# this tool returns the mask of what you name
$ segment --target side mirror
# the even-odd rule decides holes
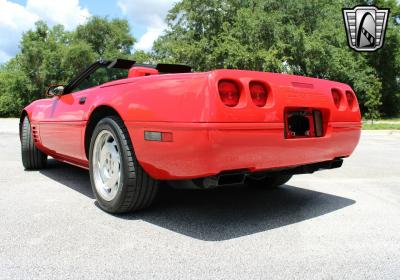
[[[51,87],[50,85],[46,92],[46,95],[50,97],[57,96],[59,96],[63,94],[65,89],[65,86],[61,85],[52,85]]]

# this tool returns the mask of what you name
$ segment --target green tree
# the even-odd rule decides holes
[[[80,71],[97,59],[131,58],[140,63],[154,63],[162,62],[185,63],[193,66],[195,70],[201,71],[219,68],[232,68],[289,73],[342,81],[351,85],[357,93],[362,111],[366,117],[377,118],[380,113],[387,116],[399,115],[400,109],[400,6],[396,0],[367,0],[363,1],[345,0],[336,1],[320,0],[284,0],[280,1],[268,0],[180,0],[170,11],[167,17],[168,31],[155,42],[152,54],[142,51],[132,52],[133,44],[137,41],[130,34],[129,26],[126,20],[93,17],[86,23],[77,27],[75,31],[66,31],[60,24],[50,28],[44,22],[38,21],[34,28],[23,35],[20,44],[20,52],[5,65],[0,67],[0,116],[16,115],[21,108],[33,100],[43,97],[43,93],[49,84],[67,83]],[[380,7],[387,7],[391,10],[384,48],[374,53],[357,53],[348,47],[344,30],[341,8],[352,7],[358,4],[374,4]]]
[[[98,59],[104,59],[127,58],[132,56],[131,50],[136,40],[130,33],[128,21],[119,19],[108,20],[108,18],[92,17],[88,22],[77,27],[75,31],[66,31],[63,26],[59,25],[49,28],[45,22],[41,21],[36,23],[34,29],[30,30],[23,34],[20,44],[20,52],[5,65],[0,68],[0,116],[16,116],[24,106],[36,99],[44,97],[44,92],[49,84],[65,84],[73,78],[79,72]],[[140,53],[139,56],[144,58],[145,54]]]
[[[0,116],[7,117],[17,116],[20,112],[20,111],[26,100],[30,100],[32,98],[29,95],[31,91],[29,78],[25,74],[25,73],[16,67],[14,67],[15,61],[11,61],[4,69],[0,70]]]
[[[61,68],[63,73],[63,77],[58,80],[59,83],[64,84],[68,83],[72,79],[75,77],[78,71],[81,71],[87,67],[87,66],[98,58],[96,54],[93,50],[89,43],[80,40],[76,40],[70,44],[63,52],[63,56],[60,61],[61,61]]]
[[[383,48],[376,52],[368,54],[369,64],[376,69],[377,74],[382,84],[382,99],[381,106],[378,107],[385,116],[389,117],[398,116],[400,113],[400,7],[399,3],[394,0],[385,1],[381,0],[378,0],[373,3],[379,7],[390,8],[390,14]]]
[[[116,19],[108,20],[107,18],[97,17],[93,17],[85,24],[78,26],[74,35],[76,39],[87,42],[91,46],[93,51],[97,54],[97,57],[104,59],[115,59],[115,57],[128,57],[131,53],[131,49],[136,40],[130,34],[129,26],[127,20]]]
[[[167,62],[178,62],[190,64],[197,70],[208,70],[218,68],[235,68],[297,74],[341,81],[350,84],[358,94],[362,111],[370,117],[377,117],[380,109],[393,115],[399,112],[400,108],[393,100],[399,84],[398,60],[399,46],[396,39],[399,34],[398,25],[393,9],[386,42],[387,50],[375,53],[381,57],[380,64],[372,63],[374,54],[357,53],[348,47],[343,22],[342,7],[352,7],[361,3],[356,1],[300,0],[296,1],[288,0],[279,1],[265,0],[181,0],[172,8],[167,17],[168,27],[166,34],[158,39],[154,46],[154,54],[156,59]],[[400,7],[394,0],[375,3],[381,7]],[[394,58],[388,62],[385,57]],[[372,0],[367,4],[375,4]]]

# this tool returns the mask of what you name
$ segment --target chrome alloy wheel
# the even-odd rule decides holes
[[[109,201],[113,200],[117,195],[121,182],[121,155],[120,148],[113,134],[107,130],[102,130],[97,136],[94,145],[92,158],[94,183],[97,192],[103,200]]]

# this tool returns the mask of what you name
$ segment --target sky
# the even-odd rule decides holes
[[[138,41],[134,47],[135,49],[146,50],[150,50],[155,39],[165,30],[166,26],[164,19],[168,11],[177,0],[0,0],[0,64],[5,62],[14,56],[19,50],[19,43],[22,33],[32,28],[37,20],[44,20],[50,26],[57,24],[63,24],[67,30],[72,30],[78,25],[85,22],[91,16],[108,16],[108,18],[123,18],[127,19],[130,25],[132,34]]]

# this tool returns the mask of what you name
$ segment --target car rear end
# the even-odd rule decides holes
[[[325,80],[290,75],[244,71],[235,71],[223,70],[214,72],[210,78],[210,87],[215,84],[214,91],[215,100],[210,102],[211,107],[208,122],[220,127],[210,130],[210,136],[220,148],[215,151],[225,154],[221,158],[228,158],[228,154],[238,154],[235,160],[248,162],[253,170],[282,167],[309,163],[330,160],[335,158],[349,156],[357,144],[360,136],[361,120],[359,108],[355,94],[349,86],[344,84]]]
[[[177,110],[191,110],[193,114],[190,122],[180,121],[161,123],[140,130],[141,138],[147,132],[147,137],[157,137],[139,144],[138,158],[147,172],[157,179],[186,179],[238,173],[244,174],[288,169],[298,173],[317,170],[319,168],[333,168],[341,165],[341,159],[349,156],[355,148],[360,138],[361,118],[358,103],[354,92],[348,85],[331,81],[291,75],[235,70],[217,70],[200,75],[196,74],[194,83],[200,84],[199,79],[207,85],[195,88],[188,88]],[[148,132],[156,132],[153,136]],[[159,137],[157,131],[161,131]]]

